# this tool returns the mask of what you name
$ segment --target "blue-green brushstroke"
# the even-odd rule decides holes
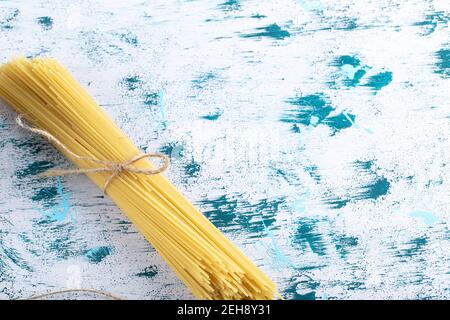
[[[340,254],[341,258],[346,258],[349,253],[358,245],[358,238],[352,236],[338,235],[333,234],[331,237],[333,240],[333,242],[338,253]]]
[[[210,81],[218,76],[217,75],[214,71],[210,71],[201,74],[196,77],[196,78],[192,80],[193,87],[197,89],[203,89],[209,81]]]
[[[134,91],[139,88],[143,85],[143,80],[137,75],[134,75],[125,77],[121,80],[121,84],[129,91]]]
[[[324,119],[322,123],[325,124],[336,131],[339,130],[351,127],[354,124],[355,116],[351,114],[344,115],[342,113],[335,116],[328,117]]]
[[[13,263],[17,266],[29,272],[33,272],[33,271],[32,267],[28,265],[28,263],[24,260],[16,249],[7,247],[3,244],[2,243],[3,249],[2,247],[5,257],[7,258]]]
[[[238,206],[238,201],[235,199],[231,199],[228,195],[223,195],[213,199],[207,199],[200,202],[206,208],[212,208],[203,210],[203,212],[208,219],[218,228],[222,228],[230,226],[231,222],[236,218],[236,210]]]
[[[260,199],[256,204],[251,204],[239,195],[232,196],[228,195],[223,195],[216,198],[201,200],[200,205],[204,208],[203,212],[208,219],[218,228],[232,228],[237,227],[250,233],[249,237],[259,237],[265,231],[265,227],[269,227],[274,223],[278,212],[285,203],[285,198],[267,199]]]
[[[308,95],[288,99],[287,102],[294,106],[298,106],[299,108],[291,110],[283,117],[282,116],[281,121],[289,123],[299,123],[307,126],[311,125],[315,125],[319,123],[325,119],[334,109],[330,104],[327,99],[327,97],[320,93]]]
[[[294,277],[289,280],[289,285],[283,292],[284,297],[290,300],[316,300],[316,291],[319,286],[318,282],[311,279],[304,277],[303,279],[299,279],[296,277]]]
[[[357,56],[343,55],[334,59],[331,65],[338,67],[341,67],[345,65],[350,65],[354,67],[358,67],[359,66],[361,62],[359,58]]]
[[[196,177],[198,176],[201,169],[201,165],[193,160],[192,159],[189,163],[184,166],[185,174],[189,177]]]
[[[426,236],[422,236],[413,239],[406,244],[409,248],[398,250],[397,256],[403,258],[410,258],[421,254],[423,251],[428,242],[428,238]]]
[[[90,262],[96,264],[101,262],[104,258],[108,256],[112,253],[112,249],[110,247],[106,246],[99,246],[101,247],[96,247],[89,250],[85,252],[84,257]]]
[[[361,60],[356,56],[347,55],[343,55],[334,59],[331,63],[331,65],[339,68],[340,74],[343,78],[343,85],[350,87],[354,87],[358,85],[366,73],[365,66],[361,66]],[[330,83],[335,85],[335,82]]]
[[[74,228],[73,224],[68,223],[56,224],[50,224],[55,220],[41,220],[38,224],[44,227],[45,232],[51,232],[52,236],[57,238],[52,241],[50,239],[48,242],[48,248],[51,252],[55,254],[58,259],[67,259],[71,257],[79,255],[79,248],[77,242],[73,237],[73,232]]]
[[[227,12],[232,11],[236,11],[241,9],[241,5],[239,0],[228,0],[220,4],[219,3],[219,7],[224,11]]]
[[[300,218],[297,224],[298,226],[292,242],[297,245],[304,251],[309,248],[311,251],[320,256],[326,255],[327,249],[322,235],[319,231],[318,225],[319,221],[309,218]]]
[[[56,194],[51,193],[51,198],[47,199],[47,203],[43,204],[49,206],[49,201],[52,207],[47,210],[42,212],[43,216],[50,221],[62,221],[66,219],[69,215],[71,211],[70,194],[65,192],[62,183],[61,178],[58,178],[58,182],[57,187],[51,187],[56,189]],[[58,202],[55,206],[56,200],[56,195],[58,198]]]
[[[268,17],[266,15],[262,15],[262,14],[257,13],[255,14],[254,14],[250,16],[251,18],[260,19]]]
[[[154,266],[145,267],[144,270],[136,274],[136,276],[140,277],[151,278],[155,277],[158,273],[158,269],[157,266],[153,265]]]
[[[23,141],[21,140],[19,141],[13,140],[13,145],[19,149],[26,149],[26,152],[33,155],[37,154],[43,150],[45,150],[49,148],[49,144],[44,141],[41,137],[30,137],[30,138]]]
[[[365,85],[372,89],[375,93],[388,85],[392,82],[393,78],[393,73],[389,71],[386,71],[370,76],[367,83]]]
[[[304,96],[300,96],[288,99],[287,102],[297,107],[297,108],[289,110],[284,114],[280,120],[283,122],[299,124],[306,126],[317,126],[321,124],[326,125],[332,129],[333,134],[340,130],[351,127],[355,119],[354,115],[347,113],[345,115],[342,113],[332,116],[329,115],[336,109],[330,105],[330,103],[325,95],[321,93],[317,93]]]
[[[340,209],[346,206],[351,200],[347,198],[328,198],[324,200],[324,203],[328,205],[331,209]]]
[[[434,72],[441,75],[442,77],[446,78],[450,77],[450,49],[441,49],[436,52],[435,55],[437,59]]]
[[[450,16],[449,16],[442,11],[435,11],[437,12],[432,12],[425,15],[424,20],[419,22],[414,23],[413,26],[419,26],[425,29],[424,34],[425,36],[430,35],[435,32],[436,28],[440,25],[444,27],[448,27],[450,20]]]
[[[152,92],[150,93],[144,93],[143,98],[143,102],[145,105],[150,107],[157,106],[159,102],[159,94],[157,93]]]
[[[361,190],[355,194],[339,197],[335,197],[331,196],[325,197],[324,202],[326,204],[333,209],[339,209],[345,207],[349,203],[353,201],[364,200],[376,200],[383,196],[388,194],[390,189],[390,182],[386,177],[377,175],[375,171],[374,165],[373,161],[355,161],[353,165],[360,175],[368,175],[373,178],[365,185],[357,188]]]
[[[0,21],[0,30],[5,30],[12,29],[14,26],[15,20],[16,22],[18,15],[19,17],[20,11],[17,9],[11,9],[8,13],[5,18]]]
[[[118,34],[119,39],[124,42],[133,46],[137,47],[139,43],[138,39],[136,35],[130,32],[125,32],[127,33],[122,33]]]
[[[321,180],[321,175],[319,174],[319,170],[317,166],[315,165],[310,165],[312,166],[308,166],[304,167],[305,171],[309,173],[308,174],[317,182],[320,182]]]
[[[223,113],[223,110],[217,110],[211,113],[200,117],[201,118],[207,120],[214,121],[218,120]]]
[[[41,173],[49,169],[54,167],[54,165],[50,162],[43,160],[38,160],[40,161],[35,161],[29,164],[23,169],[19,170],[16,172],[16,176],[19,178],[36,175]]]
[[[377,177],[377,179],[373,182],[363,187],[363,192],[360,193],[357,198],[360,199],[371,199],[375,200],[382,196],[388,194],[390,187],[390,183],[386,178],[381,176],[382,177]]]
[[[37,18],[37,22],[42,28],[43,29],[47,31],[52,29],[53,25],[53,18],[49,16],[43,16]]]
[[[357,19],[355,18],[345,17],[347,18],[344,18],[339,21],[339,25],[335,26],[334,29],[339,30],[348,31],[352,31],[358,28]]]
[[[247,38],[252,38],[269,37],[278,40],[282,40],[286,38],[289,38],[291,35],[288,31],[281,28],[281,27],[274,23],[274,24],[269,25],[264,27],[255,28],[260,31],[259,32],[247,34],[243,34],[242,37]]]
[[[182,158],[184,155],[184,147],[182,143],[176,142],[171,142],[165,144],[159,148],[159,151],[174,159],[178,158]]]
[[[32,195],[31,199],[34,201],[44,201],[44,204],[48,206],[50,205],[54,205],[55,201],[54,201],[58,193],[57,188],[56,186],[47,186],[49,187],[44,187],[40,188]]]

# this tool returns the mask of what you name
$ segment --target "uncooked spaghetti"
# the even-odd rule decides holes
[[[199,299],[274,299],[277,295],[276,286],[270,279],[177,190],[175,186],[161,174],[149,175],[123,170],[114,176],[108,184],[106,192],[164,258],[178,276]],[[140,151],[107,115],[66,69],[53,59],[48,58],[31,60],[24,58],[17,58],[0,67],[0,96],[33,126],[50,134],[60,141],[69,151],[86,158],[92,158],[114,163],[125,163],[139,155]],[[95,168],[96,164],[91,161],[74,157],[58,144],[54,145],[81,169]],[[111,172],[100,171],[86,173],[101,189],[111,176]],[[155,170],[156,166],[145,157],[131,164],[135,168],[146,170]]]

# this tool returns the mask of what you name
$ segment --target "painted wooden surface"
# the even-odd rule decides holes
[[[15,55],[52,56],[64,63],[143,151],[159,150],[170,155],[173,163],[167,175],[206,215],[276,281],[285,299],[404,298],[450,298],[450,275],[449,244],[450,176],[449,164],[450,94],[450,6],[448,1],[415,0],[339,1],[308,0],[286,1],[129,1],[0,1],[0,55],[2,63]],[[34,175],[50,167],[69,166],[68,162],[43,140],[20,130],[13,124],[14,113],[4,103],[0,107],[0,299],[20,298],[52,290],[77,287],[105,290],[125,298],[152,299],[193,298],[160,257],[109,199],[84,176],[44,179]]]

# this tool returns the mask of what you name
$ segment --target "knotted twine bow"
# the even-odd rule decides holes
[[[81,156],[72,151],[65,145],[55,137],[48,132],[40,129],[28,126],[22,121],[23,115],[18,115],[16,118],[16,123],[21,127],[31,132],[35,133],[44,137],[58,146],[75,159],[87,161],[102,165],[102,167],[71,169],[51,169],[41,173],[41,175],[48,176],[60,176],[64,175],[88,173],[111,172],[111,174],[105,182],[103,188],[103,192],[106,193],[106,190],[112,180],[124,171],[140,174],[149,175],[154,175],[165,171],[169,165],[169,158],[165,155],[161,153],[146,153],[140,154],[124,162],[117,162],[98,159],[94,157],[89,157]],[[162,165],[156,169],[139,169],[131,165],[143,158],[158,158],[163,160]]]

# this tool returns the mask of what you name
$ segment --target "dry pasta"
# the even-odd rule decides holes
[[[277,295],[276,286],[268,277],[186,199],[162,174],[146,175],[123,171],[111,180],[106,192],[134,224],[137,228],[164,258],[177,275],[199,299],[274,299]],[[104,111],[80,85],[65,68],[52,58],[33,59],[17,58],[0,67],[0,96],[33,126],[46,131],[58,139],[71,151],[82,156],[123,163],[141,153],[132,142],[110,119]],[[111,174],[107,172],[86,173],[93,182],[102,187]],[[74,158],[60,147],[54,145],[80,168],[92,168],[93,164],[87,161]],[[142,159],[133,164],[136,168],[151,169],[156,167],[147,159]]]

